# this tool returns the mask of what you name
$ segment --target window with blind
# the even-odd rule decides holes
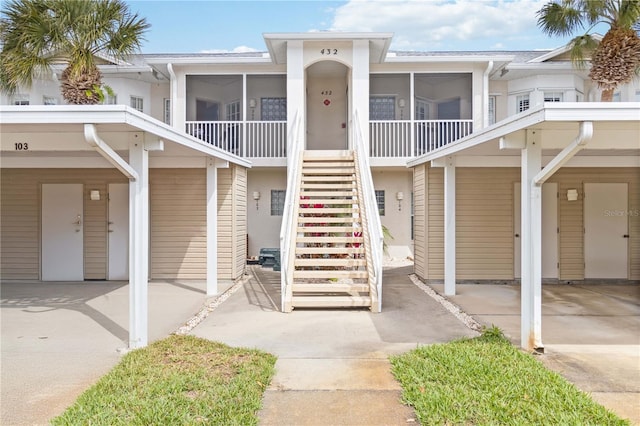
[[[285,190],[271,190],[270,210],[271,216],[281,216],[283,215],[285,199]]]
[[[287,121],[287,103],[285,97],[269,97],[265,98],[260,98],[261,105],[261,121]]]
[[[516,98],[516,104],[517,112],[519,113],[528,110],[530,106],[530,99],[529,94],[526,94],[522,95],[518,95]]]
[[[395,120],[395,96],[370,96],[369,115],[369,120]]]

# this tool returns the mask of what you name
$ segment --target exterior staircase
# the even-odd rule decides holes
[[[303,151],[299,177],[299,192],[295,198],[297,213],[293,220],[297,221],[295,243],[290,300],[285,300],[284,311],[290,311],[297,307],[311,308],[368,307],[376,311],[375,291],[370,286],[366,252],[365,234],[361,202],[362,197],[354,155],[353,151]]]

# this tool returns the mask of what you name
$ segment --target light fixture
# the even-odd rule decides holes
[[[251,109],[251,119],[254,120],[255,112],[256,104],[257,106],[256,100],[255,98],[251,98],[250,100],[249,98],[249,106]]]
[[[568,189],[567,192],[567,200],[570,201],[577,201],[578,199],[578,193],[577,189]]]
[[[404,196],[403,192],[400,191],[396,193],[396,198],[398,201],[398,211],[401,211],[402,203],[402,199],[403,201]]]
[[[259,200],[261,195],[259,191],[254,191],[253,194],[253,199],[255,200],[256,204],[256,210],[258,210],[259,206]]]
[[[100,191],[98,190],[91,190],[90,193],[90,200],[95,201],[99,201],[100,199]]]

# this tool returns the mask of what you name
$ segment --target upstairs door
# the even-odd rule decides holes
[[[42,184],[42,219],[41,223],[42,253],[42,281],[82,281],[84,277],[83,236],[83,184]]]
[[[128,253],[129,241],[129,216],[128,212],[129,196],[129,184],[109,184],[108,190],[109,194],[108,205],[108,280],[127,280],[129,276],[128,271],[129,251]]]
[[[307,71],[307,115],[306,119],[307,125],[307,149],[318,150],[341,150],[348,149],[347,125],[348,121],[348,101],[347,66],[334,61],[323,61],[310,66]]]
[[[584,234],[585,278],[595,278],[628,279],[628,187],[626,183],[584,183]]]

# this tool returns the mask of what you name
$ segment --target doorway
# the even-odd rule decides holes
[[[83,184],[42,184],[41,227],[41,235],[42,245],[41,249],[42,281],[84,281],[83,208]]]
[[[348,67],[336,61],[322,61],[307,67],[306,103],[307,107],[307,149],[314,150],[341,150],[348,149],[348,74]]]
[[[129,184],[119,184],[109,184],[108,189],[108,280],[127,280],[129,277],[128,271],[129,259],[129,215],[128,211],[129,199]]]
[[[558,257],[558,187],[557,183],[545,183],[542,187],[542,244],[541,248],[542,254],[542,278],[553,279],[559,278]],[[521,184],[517,181],[514,185],[514,278],[521,278]]]
[[[584,183],[584,233],[585,278],[628,279],[628,183]]]

